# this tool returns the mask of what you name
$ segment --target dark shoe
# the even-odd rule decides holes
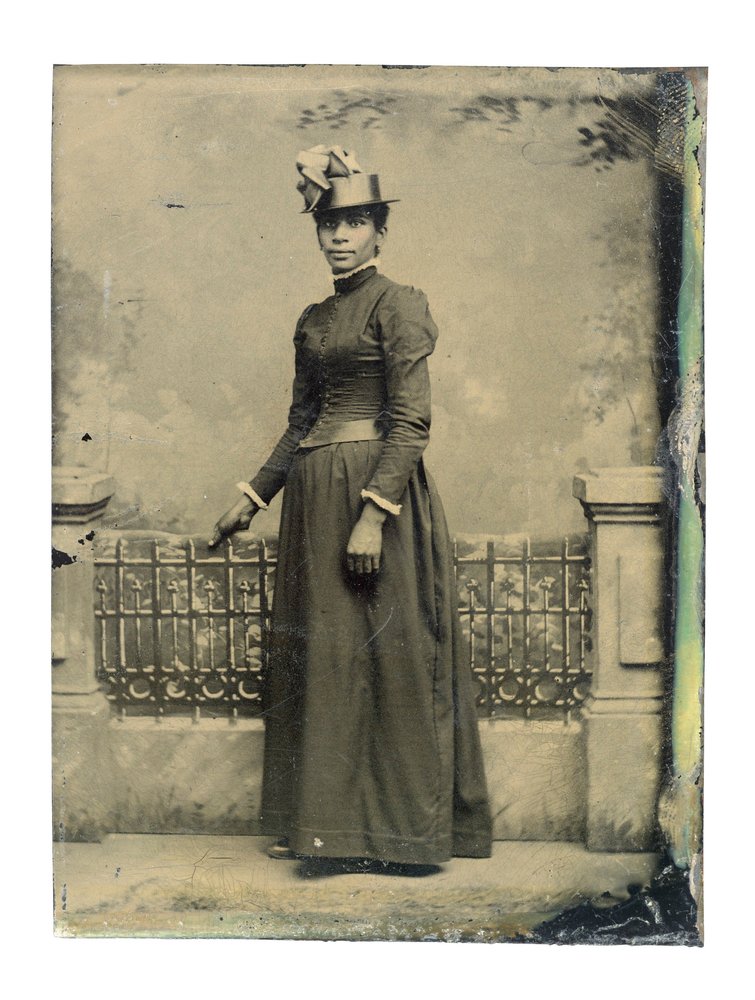
[[[286,860],[290,860],[296,857],[294,853],[289,846],[288,838],[281,838],[267,848],[267,854],[271,859]]]
[[[442,869],[440,865],[424,864],[426,865],[390,862],[373,859],[359,858],[319,858],[300,856],[299,876],[303,878],[322,878],[339,875],[356,874],[365,874],[406,877],[425,877],[440,873]]]

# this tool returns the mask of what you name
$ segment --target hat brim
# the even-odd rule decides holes
[[[353,204],[322,207],[316,206],[311,209],[304,208],[299,214],[307,214],[311,215],[322,214],[328,212],[343,211],[363,207],[376,205],[397,203],[401,199],[381,199],[383,198],[369,201],[360,201]]]

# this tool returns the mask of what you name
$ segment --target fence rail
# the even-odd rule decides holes
[[[172,536],[148,539],[132,536],[110,541],[96,559],[95,606],[99,676],[110,699],[121,714],[261,715],[262,711],[262,678],[270,663],[269,623],[276,564],[272,543],[233,544],[227,541],[219,554],[199,554],[196,541]],[[590,658],[589,560],[584,547],[564,539],[559,548],[534,554],[530,539],[523,540],[520,550],[499,552],[491,540],[480,549],[469,543],[453,543],[460,620],[481,716],[493,717],[558,714],[567,718],[588,694],[591,675]]]

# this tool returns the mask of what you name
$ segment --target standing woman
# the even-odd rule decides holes
[[[216,524],[210,545],[241,529],[285,486],[272,614],[270,667],[265,686],[265,751],[261,819],[263,831],[280,839],[268,850],[272,857],[360,858],[402,864],[435,865],[454,856],[487,857],[491,851],[491,824],[470,673],[461,644],[450,542],[440,499],[422,460],[430,429],[430,387],[427,362],[438,335],[423,292],[383,277],[375,264],[386,235],[389,200],[381,197],[378,176],[363,173],[352,156],[341,148],[320,146],[300,154],[298,164],[306,213],[314,214],[319,244],[334,278],[334,293],[304,311],[295,331],[296,371],[287,430],[250,484],[239,483],[243,496]]]

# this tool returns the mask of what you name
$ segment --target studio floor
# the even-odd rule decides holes
[[[527,937],[534,927],[570,907],[591,900],[604,907],[628,898],[630,887],[647,884],[657,868],[657,855],[646,853],[613,854],[589,852],[579,844],[543,842],[496,842],[491,859],[455,859],[433,871],[414,874],[379,868],[364,872],[342,865],[268,859],[265,850],[270,838],[120,834],[107,836],[101,843],[58,843],[54,845],[55,927],[59,936],[106,937],[203,937],[382,940],[496,941]]]

